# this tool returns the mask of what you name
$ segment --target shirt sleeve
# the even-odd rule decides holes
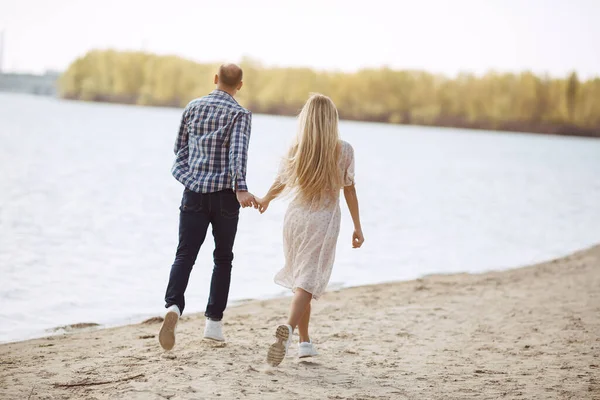
[[[188,133],[187,126],[189,114],[189,109],[187,106],[183,113],[178,134],[176,140],[174,148],[175,155],[177,155],[182,148],[187,147],[188,141]]]
[[[247,191],[246,175],[248,148],[251,130],[251,113],[247,112],[237,117],[232,129],[231,140],[229,151],[229,167],[232,179],[233,190],[242,191]]]

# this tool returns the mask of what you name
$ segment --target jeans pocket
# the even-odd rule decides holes
[[[202,211],[203,207],[203,195],[195,192],[186,188],[184,191],[181,204],[180,211],[185,212],[198,212]]]
[[[226,218],[234,219],[239,217],[240,204],[239,203],[234,192],[232,191],[225,191],[220,193],[220,203],[221,215]]]

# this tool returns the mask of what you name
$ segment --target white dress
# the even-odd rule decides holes
[[[285,267],[275,275],[275,283],[293,290],[300,288],[312,294],[314,299],[318,299],[326,289],[331,275],[340,228],[341,213],[339,202],[340,192],[338,189],[333,200],[327,202],[325,206],[316,210],[295,197],[288,207],[284,220],[283,233],[283,241],[285,260]],[[341,151],[338,165],[340,176],[345,187],[354,184],[354,152],[352,146],[345,141],[341,141]]]

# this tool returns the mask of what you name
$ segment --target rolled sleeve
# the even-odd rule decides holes
[[[248,189],[246,182],[246,175],[248,152],[248,148],[251,130],[251,122],[252,116],[250,112],[244,112],[238,117],[237,117],[232,130],[230,147],[229,152],[229,166],[232,182],[233,190],[242,191],[247,191]]]
[[[189,112],[189,107],[186,107],[183,113],[178,134],[175,142],[174,151],[175,155],[177,155],[181,149],[187,146],[188,142],[188,132],[187,127]]]

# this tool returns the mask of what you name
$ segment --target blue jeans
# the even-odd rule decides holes
[[[233,255],[232,251],[237,230],[240,206],[233,190],[227,190],[206,194],[197,193],[185,188],[180,208],[179,239],[175,260],[171,268],[170,277],[165,297],[166,307],[177,305],[182,313],[185,307],[185,291],[187,287],[191,271],[195,263],[199,251],[205,239],[209,225],[211,225],[215,244],[215,249],[213,254],[214,264],[208,302],[205,315],[212,320],[221,321],[227,303],[230,285]]]

